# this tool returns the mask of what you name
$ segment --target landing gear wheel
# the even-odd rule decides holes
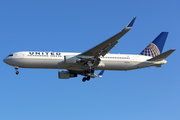
[[[87,80],[85,76],[82,80],[84,82]]]
[[[19,71],[16,71],[16,75],[20,74],[19,73]]]
[[[86,78],[85,76],[82,80],[83,82],[91,80],[90,79],[90,77],[88,75]]]
[[[86,79],[87,79],[88,82],[90,79],[89,75]]]
[[[14,67],[16,72],[15,72],[17,76],[19,73],[18,68],[20,68],[16,66]]]

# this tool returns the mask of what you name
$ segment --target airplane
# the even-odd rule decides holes
[[[174,53],[175,49],[171,49],[163,53],[162,52],[166,39],[168,35],[168,32],[161,32],[144,50],[140,53],[136,55],[128,54],[112,54],[108,53],[118,42],[119,39],[129,31],[132,27],[137,17],[134,17],[126,27],[121,31],[115,35],[101,43],[90,49],[86,51],[81,53],[59,52],[52,52],[30,51],[24,51],[18,52],[11,54],[3,60],[5,63],[14,67],[17,75],[19,74],[18,68],[31,68],[54,69],[65,69],[67,70],[58,71],[58,79],[67,79],[76,77],[79,75],[85,76],[82,79],[83,82],[88,81],[92,78],[98,77],[102,77],[105,70],[109,70],[124,71],[137,69],[154,66],[159,67],[168,62],[165,60],[173,51]],[[94,74],[95,70],[101,70],[98,75]]]

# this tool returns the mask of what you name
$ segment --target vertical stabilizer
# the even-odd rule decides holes
[[[161,54],[165,43],[166,39],[168,35],[168,32],[163,32],[161,33],[155,38],[153,42],[148,45],[140,54],[142,55],[154,57]]]

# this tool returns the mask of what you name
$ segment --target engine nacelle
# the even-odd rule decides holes
[[[68,55],[66,56],[64,56],[64,62],[67,63],[75,63],[83,61],[82,60],[82,59],[75,57],[77,56]]]
[[[68,71],[58,71],[58,78],[61,79],[68,79],[73,77],[77,77],[77,74],[71,73]]]

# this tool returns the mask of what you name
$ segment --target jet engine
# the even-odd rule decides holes
[[[77,74],[71,73],[68,71],[58,71],[58,78],[61,79],[68,79],[73,77],[77,77]]]

